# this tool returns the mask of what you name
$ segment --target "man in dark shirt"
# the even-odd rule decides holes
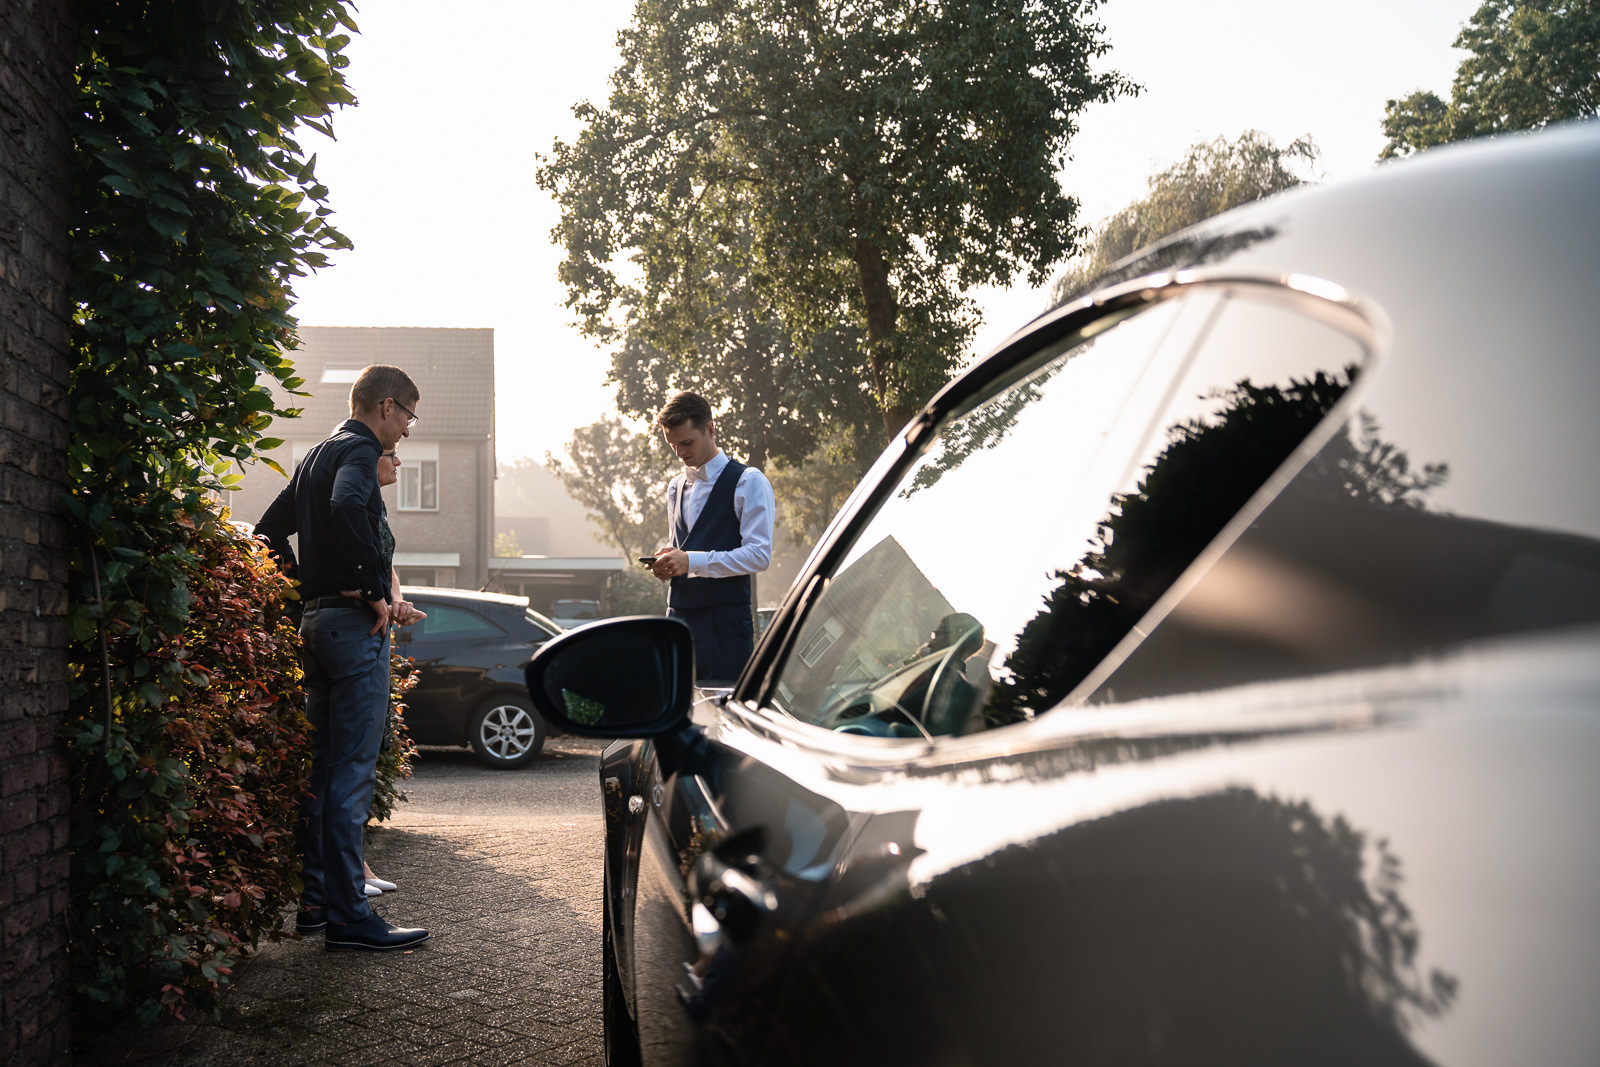
[[[301,627],[306,713],[314,731],[310,795],[303,799],[297,832],[303,860],[301,908],[295,925],[301,933],[325,929],[326,949],[399,949],[419,943],[430,935],[425,929],[395,927],[369,910],[365,890],[362,831],[368,816],[389,700],[389,626],[393,598],[390,568],[383,564],[379,533],[382,506],[377,475],[379,453],[394,448],[415,423],[419,392],[411,378],[396,366],[372,365],[364,369],[350,391],[351,418],[308,452],[256,527],[288,573],[297,578],[304,611]],[[298,560],[287,538],[299,535]]]

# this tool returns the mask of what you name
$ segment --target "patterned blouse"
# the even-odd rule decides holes
[[[396,542],[387,518],[387,511],[386,506],[381,510],[379,524],[380,552],[384,575],[391,575],[393,571],[393,556]]]

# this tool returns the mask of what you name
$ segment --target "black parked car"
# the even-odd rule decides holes
[[[534,650],[563,630],[556,623],[528,607],[528,598],[453,589],[407,586],[402,593],[428,615],[423,621],[396,630],[397,649],[419,667],[418,684],[405,695],[405,722],[414,741],[429,745],[470,745],[481,762],[493,768],[510,769],[530,763],[542,749],[548,727],[528,698],[522,674]]]
[[[1299,191],[1226,214],[1129,259],[1094,291],[1041,317],[933,399],[884,454],[821,541],[732,691],[692,709],[688,631],[668,618],[603,621],[550,642],[527,672],[536,704],[570,729],[619,740],[604,753],[604,992],[609,1062],[791,1064],[1600,1064],[1600,832],[1600,209],[1600,127],[1589,125],[1429,152],[1345,185]]]

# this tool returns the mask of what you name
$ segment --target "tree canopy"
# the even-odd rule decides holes
[[[1458,66],[1449,103],[1425,89],[1387,102],[1382,128],[1388,140],[1379,159],[1400,158],[1443,143],[1496,133],[1536,129],[1555,122],[1600,115],[1600,0],[1485,0],[1456,37],[1454,47],[1470,53]]]
[[[553,236],[567,251],[559,274],[584,331],[604,343],[626,337],[638,353],[666,353],[679,362],[697,357],[709,337],[725,336],[729,302],[748,301],[748,315],[808,359],[824,337],[851,340],[847,369],[870,396],[884,433],[891,433],[957,368],[979,320],[966,291],[979,284],[1005,284],[1021,271],[1036,283],[1077,245],[1077,203],[1056,180],[1083,107],[1137,91],[1122,75],[1089,69],[1107,50],[1101,27],[1088,19],[1099,0],[1044,4],[1031,0],[867,0],[639,0],[634,23],[619,35],[622,58],[606,106],[577,105],[584,129],[573,143],[557,142],[536,176],[563,208]]]
[[[662,491],[678,460],[651,434],[634,432],[618,418],[608,416],[595,423],[576,430],[566,449],[567,458],[565,462],[546,452],[545,466],[560,479],[570,495],[587,509],[603,540],[616,546],[629,559],[655,552],[666,536],[666,509]]]
[[[829,427],[846,426],[875,453],[881,446],[875,403],[856,368],[859,334],[847,328],[819,334],[804,350],[794,343],[781,320],[752,293],[747,274],[731,269],[704,280],[706,299],[699,321],[686,327],[681,341],[651,337],[645,326],[628,332],[614,355],[609,381],[616,385],[619,410],[650,423],[667,395],[686,388],[705,396],[715,410],[719,444],[761,469],[775,461],[793,466],[805,462]]]
[[[1053,283],[1053,299],[1057,302],[1078,295],[1120,260],[1143,247],[1219,213],[1306,182],[1299,169],[1314,165],[1319,152],[1309,135],[1280,146],[1263,133],[1251,129],[1230,143],[1225,137],[1193,145],[1180,161],[1147,179],[1148,194],[1099,224],[1083,251]]]

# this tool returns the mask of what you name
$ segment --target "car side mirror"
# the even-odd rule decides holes
[[[679,619],[656,616],[632,616],[594,622],[554,637],[537,650],[524,672],[531,699],[545,718],[576,734],[604,738],[660,737],[683,729],[693,700],[693,649],[689,628]]]

